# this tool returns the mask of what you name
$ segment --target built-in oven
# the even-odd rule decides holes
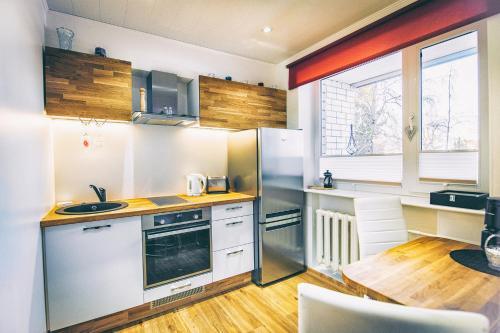
[[[198,209],[159,214],[146,215],[142,217],[143,243],[143,257],[144,289],[150,288],[212,270],[211,245],[211,212],[209,207]]]

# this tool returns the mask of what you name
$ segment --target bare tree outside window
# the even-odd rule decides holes
[[[393,154],[400,154],[402,150],[402,107],[401,84],[401,75],[395,77],[383,80],[358,88],[355,100],[354,123],[354,136],[357,143],[357,151],[352,155]]]
[[[421,139],[422,151],[474,151],[478,149],[478,83],[477,48],[472,33],[422,49],[422,135]]]
[[[322,139],[324,155],[335,156],[351,156],[397,154],[402,154],[402,100],[401,75],[398,73],[387,78],[359,86],[336,81],[332,78],[322,80],[323,102],[323,132]]]

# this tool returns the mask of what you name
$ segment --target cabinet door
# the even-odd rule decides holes
[[[213,282],[217,281],[250,271],[254,270],[254,243],[248,244],[214,252],[213,253]]]
[[[263,87],[237,82],[202,76],[200,76],[199,80],[200,96],[199,94],[200,108],[200,126],[205,127],[212,127],[236,129],[247,129],[261,127],[269,127],[286,128],[287,119],[286,108],[286,91],[278,89]]]
[[[141,217],[124,218],[87,223],[82,223],[46,228],[44,233],[45,241],[45,253],[46,283],[48,295],[48,306],[50,330],[55,330],[103,316],[142,304],[143,298]]]
[[[45,109],[48,116],[91,118],[130,121],[132,112],[132,75],[130,62],[71,51],[54,48],[46,47],[44,54],[45,86]]]
[[[244,244],[253,243],[254,226],[253,215],[248,215],[246,216],[238,217],[222,220],[216,220],[212,222],[212,245],[213,251],[217,251]]]

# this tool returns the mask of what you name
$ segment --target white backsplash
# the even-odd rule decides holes
[[[88,201],[98,199],[88,185],[93,184],[106,188],[109,200],[170,194],[185,193],[185,175],[196,172],[208,175],[227,175],[227,132],[223,130],[142,125],[136,125],[121,123],[107,123],[100,127],[93,124],[84,127],[79,121],[69,120],[52,120],[54,155],[55,183],[55,201]],[[87,149],[81,141],[84,133],[88,134],[91,143]]]

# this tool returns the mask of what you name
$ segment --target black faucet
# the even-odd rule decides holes
[[[95,192],[100,202],[106,202],[106,190],[103,188],[99,187],[99,188],[92,184],[88,186],[93,189]]]

